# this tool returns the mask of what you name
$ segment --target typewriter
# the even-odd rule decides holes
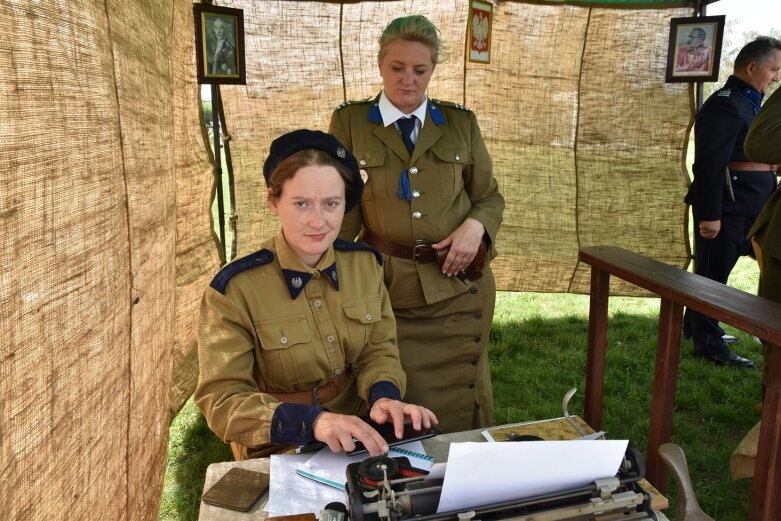
[[[651,507],[651,496],[638,484],[645,472],[645,463],[641,453],[636,448],[629,447],[617,474],[611,478],[596,481],[584,487],[479,507],[469,511],[454,511],[437,513],[443,480],[427,480],[425,471],[412,467],[407,458],[379,456],[347,466],[347,490],[350,521],[430,521],[459,520],[559,521],[622,520],[626,521],[659,520]]]

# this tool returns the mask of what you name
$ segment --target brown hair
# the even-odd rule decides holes
[[[349,193],[352,182],[352,174],[349,169],[343,162],[338,160],[325,151],[316,149],[304,149],[294,153],[280,162],[270,175],[268,180],[269,194],[269,199],[277,199],[281,196],[283,187],[286,182],[294,177],[299,170],[307,166],[329,166],[335,168],[345,183],[345,194]]]

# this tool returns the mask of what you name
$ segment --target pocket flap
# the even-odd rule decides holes
[[[293,315],[293,316],[277,319],[267,320],[255,323],[255,328],[262,345],[262,348],[268,350],[285,349],[298,344],[307,343],[311,341],[311,336],[305,315]]]
[[[448,144],[447,145],[433,146],[431,149],[434,154],[442,161],[448,163],[456,163],[465,165],[473,163],[470,152],[465,149],[461,150]]]
[[[363,324],[370,324],[378,321],[381,317],[381,308],[379,296],[375,296],[345,303],[341,306],[348,318]]]

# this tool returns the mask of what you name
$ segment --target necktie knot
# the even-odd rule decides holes
[[[407,118],[401,118],[396,121],[398,125],[402,139],[410,155],[411,155],[415,147],[415,145],[412,139],[412,134],[415,128],[415,125],[417,118],[414,116]]]

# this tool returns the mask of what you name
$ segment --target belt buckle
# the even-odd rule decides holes
[[[312,391],[312,404],[315,405],[320,405],[320,390],[319,388],[316,384]]]
[[[413,248],[413,260],[416,262],[421,262],[422,253],[419,251],[427,247],[430,251],[431,246],[428,242],[421,240],[416,240],[416,244]]]

